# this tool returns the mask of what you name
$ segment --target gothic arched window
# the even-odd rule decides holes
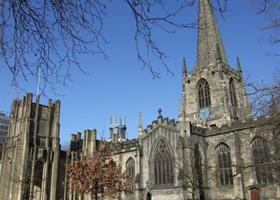
[[[160,140],[155,149],[153,158],[154,184],[156,185],[169,184],[173,184],[173,178],[174,180],[173,171],[173,160],[172,155],[168,146],[163,140]]]
[[[237,106],[237,102],[235,90],[233,78],[230,78],[229,82],[229,86],[230,96],[232,106]]]
[[[135,175],[135,161],[131,158],[130,157],[126,163],[126,168],[128,175],[134,177]]]
[[[203,108],[208,107],[211,105],[210,94],[210,90],[208,82],[204,79],[201,79],[198,83],[197,88],[198,86],[198,96],[199,104],[199,108]]]
[[[217,156],[218,166],[218,170],[219,184],[223,186],[229,185],[233,185],[233,180],[231,164],[231,156],[230,149],[226,144],[222,143],[220,144],[219,144],[216,150]]]
[[[269,168],[269,150],[267,142],[263,139],[259,137],[258,137],[253,140],[251,145],[252,151],[253,164],[255,168],[256,178],[257,182],[260,183],[269,183],[273,181],[272,178],[271,170]]]

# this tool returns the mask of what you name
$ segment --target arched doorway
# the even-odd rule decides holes
[[[152,195],[149,193],[148,192],[146,199],[147,200],[152,200]]]
[[[249,189],[250,196],[250,200],[260,200],[260,192],[258,188],[254,187]]]

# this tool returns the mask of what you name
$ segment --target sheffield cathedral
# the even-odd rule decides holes
[[[256,119],[252,117],[250,104],[246,94],[241,65],[238,58],[235,67],[229,65],[210,0],[199,0],[199,21],[196,64],[192,71],[187,71],[186,60],[182,61],[182,100],[178,119],[170,119],[163,116],[159,108],[157,119],[145,128],[142,125],[142,117],[140,112],[138,123],[138,138],[130,140],[126,139],[126,125],[122,121],[111,120],[110,131],[110,153],[115,161],[134,178],[133,189],[130,193],[121,193],[118,199],[127,200],[184,200],[188,199],[207,200],[243,200],[280,199],[280,187],[274,180],[275,174],[270,162],[272,157],[279,154],[279,145],[273,146],[272,142],[280,139],[272,124],[265,123],[269,116],[260,117]],[[98,149],[99,141],[96,136],[96,130],[85,130],[84,133],[71,134],[70,149],[66,152],[61,150],[59,139],[60,115],[60,102],[49,101],[48,105],[41,105],[38,96],[34,103],[32,94],[28,94],[21,100],[15,100],[12,106],[11,119],[8,135],[3,150],[0,172],[0,200],[90,200],[89,196],[79,194],[69,188],[68,179],[65,172],[65,162],[72,162],[82,156],[90,156]]]

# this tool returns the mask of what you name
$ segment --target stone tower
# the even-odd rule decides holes
[[[36,102],[32,102],[32,94],[27,94],[22,101],[17,99],[12,103],[11,121],[7,138],[7,141],[4,147],[3,157],[0,178],[0,200],[53,200],[60,199],[58,194],[59,192],[57,188],[60,174],[59,169],[60,148],[59,143],[59,131],[60,103],[59,101],[53,102],[50,99],[48,105],[40,105],[40,97],[36,97]]]
[[[118,117],[120,118],[115,117],[111,117],[110,120],[110,127],[109,129],[111,141],[115,143],[117,142],[121,142],[126,140],[127,138],[127,133],[126,131],[127,129],[125,121],[125,117]]]
[[[196,65],[194,69],[191,73],[187,73],[186,62],[183,60],[183,109],[181,109],[181,116],[183,112],[185,118],[195,124],[199,124],[203,126],[220,126],[224,124],[231,123],[236,120],[242,120],[249,117],[250,109],[243,81],[240,63],[238,58],[236,70],[230,67],[227,61],[223,45],[210,0],[199,0],[199,19],[198,34],[197,57]]]
[[[70,148],[68,152],[67,153],[67,158],[69,163],[73,163],[75,160],[79,160],[82,157],[90,158],[97,149],[99,144],[99,142],[96,138],[97,134],[96,128],[92,130],[84,130],[83,138],[82,139],[82,134],[80,132],[71,135]],[[76,191],[71,188],[71,179],[68,178],[70,177],[65,176],[65,182],[66,182],[64,190],[64,200],[81,200],[79,199],[87,200],[91,199],[90,195],[82,194],[77,193]]]

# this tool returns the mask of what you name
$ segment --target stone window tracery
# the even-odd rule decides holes
[[[173,172],[173,160],[172,155],[167,145],[162,139],[156,146],[153,158],[153,164],[154,170],[153,168],[154,174],[154,184],[157,185],[169,184],[173,184],[174,179]]]
[[[198,96],[199,104],[199,108],[203,108],[208,107],[211,105],[210,92],[209,84],[208,83],[205,79],[201,79],[198,83],[197,88],[198,86]]]
[[[135,175],[135,161],[131,158],[129,158],[126,164],[126,168],[128,175],[134,177]]]
[[[271,171],[269,168],[269,160],[270,162],[269,155],[269,150],[267,142],[263,139],[259,137],[258,137],[254,139],[251,145],[252,150],[253,164],[255,168],[256,177],[256,181],[259,183],[269,183],[273,181]]]
[[[233,185],[233,180],[231,164],[231,156],[230,149],[226,144],[222,143],[217,147],[216,154],[217,152],[218,170],[219,184],[223,186],[232,185]]]

